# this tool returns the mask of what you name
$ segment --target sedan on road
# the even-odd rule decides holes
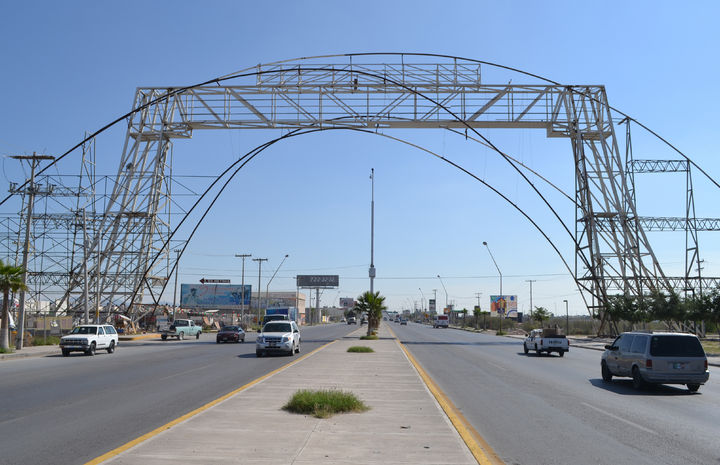
[[[232,342],[239,343],[245,341],[245,333],[241,327],[237,326],[225,326],[217,333],[216,340],[218,344],[222,342]]]

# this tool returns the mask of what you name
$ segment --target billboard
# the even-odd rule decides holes
[[[430,314],[431,313],[436,312],[436,300],[434,299],[428,299],[429,305],[428,305]]]
[[[518,314],[517,309],[517,295],[491,295],[490,300],[491,316],[501,316],[505,318],[517,318]]]
[[[347,298],[341,298],[339,299],[339,303],[340,307],[345,308],[351,308],[355,306],[355,302],[353,298],[349,298],[345,297]]]
[[[297,286],[304,288],[330,288],[339,286],[339,275],[297,275]]]
[[[218,309],[237,310],[241,309],[242,299],[243,294],[241,285],[223,284],[181,284],[180,306],[185,308],[208,309]],[[251,285],[247,284],[244,290],[244,302],[247,307],[250,304],[251,294]]]

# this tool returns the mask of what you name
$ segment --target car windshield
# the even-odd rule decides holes
[[[277,322],[272,322],[265,325],[262,332],[291,332],[291,326],[289,323]]]
[[[76,327],[72,330],[71,334],[97,334],[97,327],[81,326],[80,327]]]
[[[222,329],[222,331],[227,332],[236,332],[240,329],[236,326],[224,326]]]
[[[651,338],[650,353],[652,356],[697,357],[704,357],[705,353],[697,337],[691,336],[669,336],[671,335],[662,336],[658,335]]]

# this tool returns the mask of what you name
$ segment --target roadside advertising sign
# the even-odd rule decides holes
[[[241,285],[217,284],[181,284],[181,288],[180,303],[181,307],[195,309],[216,309],[227,310],[240,309],[242,304],[242,298],[243,294]],[[251,292],[251,285],[245,285],[244,296],[244,302],[246,306],[250,304]]]
[[[301,288],[334,288],[339,286],[339,275],[297,275],[297,286]]]
[[[491,317],[500,316],[504,318],[517,318],[518,314],[517,307],[517,295],[491,295],[490,299]]]
[[[428,299],[429,301],[429,306],[428,304],[429,310],[430,314],[431,313],[436,311],[436,300],[434,299]]]
[[[355,306],[355,302],[353,298],[345,297],[346,298],[341,298],[339,299],[339,303],[340,307],[345,308],[351,308]]]

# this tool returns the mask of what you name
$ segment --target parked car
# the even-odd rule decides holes
[[[601,372],[604,382],[610,382],[613,376],[632,378],[634,389],[641,389],[648,384],[685,384],[690,392],[696,392],[700,386],[708,381],[709,375],[707,357],[699,340],[694,334],[659,332],[629,332],[621,334],[612,344],[606,346],[601,358]]]
[[[256,340],[256,356],[260,357],[268,353],[279,352],[284,352],[291,356],[295,353],[299,353],[301,338],[298,327],[295,321],[273,321],[264,325],[259,334]]]
[[[245,341],[245,333],[241,327],[237,326],[223,326],[217,334],[216,339],[216,343],[227,342],[232,342],[239,343]]]
[[[78,325],[67,335],[62,337],[59,344],[63,356],[68,356],[71,351],[80,351],[90,356],[95,355],[97,349],[105,349],[110,355],[114,352],[119,342],[117,331],[112,325]]]

